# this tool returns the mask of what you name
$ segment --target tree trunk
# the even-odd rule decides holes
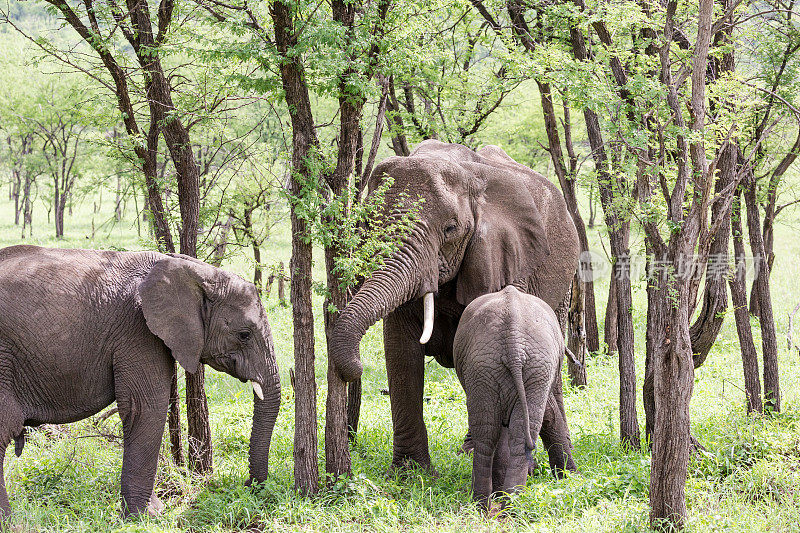
[[[613,274],[616,278],[617,296],[617,342],[619,362],[620,386],[620,434],[622,443],[634,449],[639,449],[641,445],[636,404],[636,384],[633,323],[632,316],[632,293],[629,254],[626,235],[619,235],[620,231],[612,231],[610,236],[612,243],[612,250],[616,250]],[[627,234],[627,222],[624,230]]]
[[[278,292],[279,304],[283,307],[287,306],[285,294],[285,281],[286,279],[283,262],[279,262],[278,281]]]
[[[650,522],[653,527],[665,527],[664,521],[680,529],[686,516],[685,495],[685,486],[690,448],[690,429],[689,406],[693,385],[694,369],[689,331],[688,300],[688,285],[677,283],[669,289],[664,281],[654,295],[652,302],[655,306],[650,316],[655,321],[648,324],[648,329],[653,328],[657,337],[654,342],[655,350],[652,362],[653,367],[656,413],[653,433],[650,490]],[[680,301],[676,308],[673,304],[673,296],[676,292]]]
[[[209,421],[208,403],[205,395],[204,380],[205,376],[204,365],[200,364],[194,374],[186,373],[186,396],[188,431],[188,447],[189,465],[192,471],[201,474],[210,473],[213,467],[213,449],[211,443],[211,435]]]
[[[305,221],[292,209],[292,231],[293,235],[292,258],[290,263],[291,283],[291,301],[294,330],[295,374],[295,421],[294,444],[294,475],[295,489],[304,494],[312,494],[317,492],[319,487],[319,472],[317,464],[317,385],[315,380],[314,363],[315,356],[314,349],[313,315],[311,297],[312,245],[303,241],[302,236],[308,233]],[[299,193],[299,184],[292,184],[297,187]]]
[[[579,364],[575,364],[571,357],[567,357],[570,381],[571,386],[577,388],[585,388],[587,384],[587,374],[585,364],[585,357],[587,340],[584,324],[584,290],[583,283],[577,273],[573,279],[568,317],[568,332],[567,347],[575,356]]]
[[[609,281],[609,288],[608,297],[605,315],[604,332],[604,341],[607,347],[607,352],[610,356],[617,353],[617,287],[615,277],[612,275]]]
[[[262,296],[263,290],[263,269],[261,261],[261,251],[257,241],[253,240],[252,245],[255,266],[254,267],[254,275],[253,282],[257,290],[260,298]]]
[[[348,438],[350,442],[354,442],[356,439],[360,416],[360,412],[362,392],[362,381],[360,378],[349,383],[347,397],[348,402],[347,407]]]
[[[33,203],[31,199],[31,189],[33,184],[33,180],[30,173],[25,173],[24,183],[22,191],[22,211],[23,223],[21,237],[23,240],[25,236],[26,227],[29,232],[29,236],[32,236],[32,225]]]
[[[756,290],[762,339],[764,394],[764,408],[768,411],[781,412],[781,397],[779,383],[776,330],[774,321],[766,259],[762,237],[756,193],[756,183],[751,169],[748,169],[744,193],[751,250],[756,269],[754,275],[754,286]]]
[[[598,173],[598,181],[601,200],[609,233],[612,259],[614,263],[612,275],[616,278],[617,326],[617,347],[619,355],[620,387],[620,434],[622,443],[635,449],[640,449],[640,439],[636,408],[636,389],[634,347],[634,333],[631,310],[632,304],[628,241],[629,221],[620,219],[615,206],[615,198],[624,187],[615,187],[613,182],[619,178],[608,173],[608,159],[598,117],[593,110],[585,108],[584,117],[592,153]],[[575,27],[570,27],[570,38],[574,57],[581,62],[589,58],[585,40],[581,31]]]
[[[570,168],[568,169],[564,159],[552,97],[550,84],[537,81],[548,141],[550,157],[557,175],[568,210],[578,233],[580,247],[582,253],[588,253],[589,249],[586,228],[578,207],[574,172],[576,171],[577,161],[572,147],[571,126],[568,106],[564,104],[564,128],[565,140],[570,161]],[[595,305],[594,288],[592,279],[590,262],[582,262],[581,267],[588,270],[581,277],[584,283],[580,290],[586,295],[582,298],[585,315],[583,322],[586,326],[581,330],[585,336],[589,351],[594,352],[599,351],[599,338]]]
[[[219,267],[224,259],[227,250],[228,240],[228,235],[233,223],[233,214],[229,213],[225,223],[220,227],[219,232],[215,241],[210,261],[210,264]]]
[[[169,430],[171,455],[174,463],[180,467],[184,466],[185,462],[182,446],[180,419],[180,398],[178,389],[177,370],[177,366],[173,362],[173,373],[171,381],[170,394],[169,418],[168,423]]]
[[[122,178],[121,174],[117,174],[116,179],[115,209],[115,219],[118,223],[122,218]]]
[[[173,103],[170,84],[165,75],[158,53],[153,53],[161,43],[156,41],[163,36],[161,32],[169,28],[173,7],[169,5],[159,9],[159,36],[154,36],[148,3],[132,4],[130,11],[131,24],[138,37],[135,50],[139,64],[147,74],[145,81],[152,127],[154,123],[159,124],[176,171],[178,198],[181,219],[180,240],[180,252],[191,257],[197,257],[197,239],[199,219],[199,171],[194,158],[190,137]],[[204,371],[202,364],[195,374],[186,374],[187,411],[189,442],[189,464],[194,471],[201,474],[210,472],[213,467],[213,456],[207,399],[205,394]]]
[[[746,288],[746,263],[743,239],[742,219],[743,215],[738,193],[734,200],[732,231],[735,259],[735,270],[729,281],[738,337],[742,356],[746,402],[748,412],[763,412],[757,353],[752,333],[750,318],[747,307]]]
[[[312,251],[307,224],[293,201],[291,207],[292,239],[292,257],[290,265],[291,285],[291,298],[294,332],[295,378],[295,427],[294,450],[294,477],[295,489],[305,494],[317,493],[319,486],[319,472],[317,464],[317,388],[314,369],[314,329],[311,294],[312,268]],[[274,2],[269,6],[274,25],[275,45],[281,58],[280,71],[285,97],[290,113],[293,137],[292,144],[292,169],[290,187],[291,194],[302,202],[303,187],[317,180],[316,170],[308,165],[315,158],[318,145],[301,56],[292,53],[292,49],[298,43],[293,16],[289,6],[281,2]]]

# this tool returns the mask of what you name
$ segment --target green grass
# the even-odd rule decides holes
[[[467,427],[463,393],[453,371],[431,363],[427,365],[425,416],[437,478],[421,471],[390,475],[391,435],[389,400],[379,391],[387,387],[382,351],[380,324],[370,330],[362,343],[365,372],[362,417],[357,443],[352,448],[353,476],[308,499],[292,491],[293,393],[287,379],[292,362],[291,312],[277,304],[275,290],[266,303],[277,349],[283,384],[283,402],[272,445],[270,479],[253,491],[245,486],[252,395],[244,384],[208,369],[207,382],[214,446],[214,474],[198,479],[172,466],[164,444],[156,488],[167,506],[162,517],[122,523],[118,517],[121,456],[119,420],[114,416],[99,427],[91,420],[60,427],[58,431],[34,431],[20,459],[7,450],[4,469],[17,527],[33,531],[459,531],[642,531],[648,527],[649,454],[624,451],[618,444],[618,380],[615,359],[600,355],[588,361],[589,388],[583,391],[566,390],[565,401],[580,473],[555,481],[543,467],[514,500],[512,512],[506,520],[486,520],[469,501],[470,459],[456,453]],[[798,354],[787,352],[783,340],[788,314],[800,298],[799,240],[794,238],[798,215],[787,211],[777,232],[777,259],[772,284],[779,339],[784,413],[770,420],[745,416],[740,355],[732,316],[727,318],[724,328],[705,365],[697,371],[691,410],[694,433],[708,450],[693,457],[686,489],[689,512],[688,531],[779,531],[800,529],[800,458]],[[33,243],[51,246],[140,249],[149,246],[138,235],[130,212],[120,224],[112,225],[110,191],[99,213],[93,213],[91,201],[75,208],[75,215],[66,219],[66,239],[56,242],[43,210],[36,210]],[[320,298],[315,296],[320,451],[323,443],[326,362]],[[640,388],[643,373],[645,301],[643,284],[635,286],[636,353]],[[290,236],[286,223],[277,228],[266,248],[268,263],[289,262]],[[0,198],[0,246],[21,242],[8,199]],[[249,278],[251,268],[247,257],[235,257],[224,266]],[[597,284],[599,315],[603,312],[608,280]],[[317,254],[317,279],[321,279],[321,254]],[[546,465],[546,456],[539,450],[539,462]],[[596,229],[591,236],[600,247]]]

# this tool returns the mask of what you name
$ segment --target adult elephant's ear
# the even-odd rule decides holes
[[[139,291],[142,309],[148,328],[166,344],[179,364],[189,373],[196,373],[204,344],[203,306],[209,280],[213,278],[214,270],[211,266],[196,260],[188,260],[176,257],[169,257],[156,262],[149,273],[140,284]]]
[[[457,300],[463,305],[467,305],[478,296],[497,291],[520,279],[531,275],[550,253],[542,216],[524,178],[511,170],[482,165],[473,165],[480,181],[485,181],[485,190],[477,196],[475,203],[475,230],[464,256],[457,280]]]

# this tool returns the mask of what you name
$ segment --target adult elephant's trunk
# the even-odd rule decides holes
[[[435,278],[431,276],[421,275],[418,261],[411,261],[408,255],[401,253],[387,261],[383,268],[367,279],[337,320],[332,334],[329,355],[343,380],[348,382],[359,378],[364,370],[359,355],[359,343],[368,328],[399,306],[421,295],[435,290]],[[430,305],[430,318],[431,326],[426,326],[426,331],[432,328],[432,299]],[[427,338],[422,337],[421,341],[427,342]],[[433,278],[424,283],[425,278]]]
[[[254,400],[253,421],[250,441],[249,458],[250,481],[264,481],[268,474],[269,454],[271,439],[280,405],[281,395],[280,381],[274,350],[270,345],[267,360],[269,373],[261,385],[263,393],[263,400],[254,392]]]

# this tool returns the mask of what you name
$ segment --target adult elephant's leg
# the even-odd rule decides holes
[[[431,468],[427,433],[423,418],[424,358],[423,346],[419,342],[421,331],[421,322],[406,306],[391,313],[384,319],[384,344],[393,426],[393,468],[404,468],[412,461],[427,469]]]
[[[556,477],[560,477],[564,471],[577,471],[576,467],[571,454],[572,445],[564,412],[560,371],[556,376],[552,390],[548,397],[540,433],[545,449],[548,453],[551,470]]]
[[[2,529],[2,523],[11,513],[10,505],[5,485],[3,464],[5,455],[9,442],[4,441],[0,441],[0,529]]]
[[[123,428],[123,461],[121,479],[122,511],[123,517],[147,512],[151,516],[157,515],[164,506],[154,494],[154,484],[160,447],[165,425],[169,399],[172,360],[166,355],[154,358],[161,351],[154,345],[151,354],[122,361],[115,360],[115,393]]]
[[[154,484],[160,445],[166,419],[167,402],[163,402],[163,410],[149,406],[139,411],[136,406],[137,399],[118,400],[119,411],[123,424],[123,462],[121,479],[122,515],[125,517],[146,512],[151,516],[158,515],[161,500],[154,496]]]
[[[5,484],[3,464],[7,448],[13,438],[22,433],[24,417],[21,410],[16,402],[8,395],[0,392],[0,405],[4,406],[0,413],[0,531],[4,530],[2,523],[10,514],[11,510]]]

